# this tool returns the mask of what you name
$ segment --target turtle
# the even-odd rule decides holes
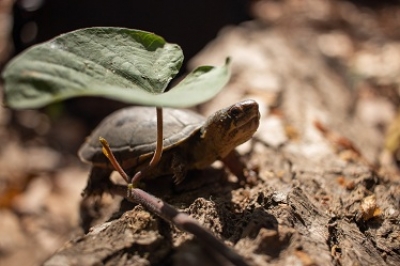
[[[260,116],[257,102],[253,100],[244,100],[216,112],[207,118],[191,110],[181,109],[163,108],[163,154],[157,165],[146,173],[143,179],[154,178],[173,174],[175,183],[180,183],[188,170],[205,168],[217,160],[223,160],[229,157],[237,146],[249,140],[258,128]],[[88,183],[83,195],[100,194],[106,190],[110,180],[110,175],[114,170],[111,164],[103,153],[99,137],[105,138],[116,158],[126,172],[131,175],[147,166],[153,155],[156,145],[156,129],[157,123],[154,107],[134,106],[121,109],[107,116],[93,131],[79,149],[78,156],[84,162],[92,165]],[[234,169],[238,165],[232,164],[232,172],[239,172]],[[237,175],[244,173],[242,168]]]

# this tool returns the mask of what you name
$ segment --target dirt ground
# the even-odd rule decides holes
[[[253,177],[242,186],[218,161],[205,171],[189,173],[182,185],[173,186],[169,177],[146,182],[146,190],[193,217],[242,256],[251,265],[400,265],[400,177],[399,173],[400,121],[398,116],[400,59],[399,5],[363,6],[347,1],[328,1],[316,0],[302,1],[288,0],[284,1],[251,1],[250,10],[254,20],[223,28],[215,39],[188,63],[189,70],[199,65],[220,65],[228,55],[232,57],[232,78],[227,87],[211,101],[197,108],[204,116],[242,99],[254,99],[260,104],[261,125],[253,139],[237,148]],[[214,259],[198,240],[165,222],[142,207],[111,196],[93,200],[92,208],[100,214],[85,235],[79,220],[86,214],[79,211],[81,193],[86,184],[90,167],[79,162],[75,153],[88,131],[87,123],[61,111],[59,104],[38,111],[28,110],[15,112],[4,108],[0,109],[0,257],[1,265],[230,265]],[[83,106],[96,106],[95,99],[84,99],[73,103]]]

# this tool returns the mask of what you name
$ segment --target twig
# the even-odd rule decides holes
[[[135,187],[133,182],[128,185],[128,186],[114,185],[109,189],[110,193],[121,196],[130,201],[141,204],[148,210],[170,223],[174,224],[177,228],[190,233],[197,237],[202,245],[212,253],[216,252],[220,254],[233,264],[237,266],[246,266],[248,265],[241,256],[218,239],[210,232],[201,226],[195,219],[184,213],[179,211],[172,206],[144,191]],[[128,176],[113,155],[112,151],[110,149],[106,140],[102,138],[100,141],[103,146],[103,151],[117,171],[123,176]]]
[[[119,185],[114,185],[110,190],[111,193],[119,195],[134,203],[138,203],[145,207],[145,208],[168,222],[173,224],[178,228],[189,233],[193,234],[206,249],[216,252],[224,257],[233,264],[237,266],[244,266],[248,265],[241,256],[218,239],[209,231],[201,226],[196,220],[185,213],[179,211],[172,206],[166,203],[160,199],[138,188],[131,188]]]

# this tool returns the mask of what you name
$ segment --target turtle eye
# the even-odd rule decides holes
[[[243,109],[241,107],[237,106],[232,106],[229,111],[229,112],[232,117],[236,117],[242,115]]]

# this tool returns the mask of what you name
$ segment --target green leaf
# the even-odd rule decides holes
[[[183,61],[183,53],[178,45],[165,42],[163,38],[152,33],[122,28],[87,28],[62,35],[42,44],[32,47],[10,62],[3,73],[5,84],[5,104],[13,108],[34,108],[41,107],[50,103],[73,97],[86,96],[101,96],[126,102],[146,105],[180,107],[188,107],[205,101],[213,97],[227,82],[229,78],[229,59],[223,67],[200,67],[187,76],[179,85],[164,94],[164,92],[171,79],[178,73]]]
[[[143,105],[179,108],[184,108],[193,106],[199,104],[208,100],[215,96],[226,84],[229,80],[230,76],[230,59],[228,58],[223,66],[220,67],[204,66],[199,67],[189,74],[183,80],[170,90],[164,93],[158,94],[151,94],[143,90],[127,91],[117,87],[102,86],[101,91],[99,87],[97,92],[100,92],[102,96],[130,103],[135,103]]]
[[[215,96],[228,82],[230,78],[230,58],[227,58],[225,64],[221,67],[203,66],[199,67],[192,72],[176,86],[166,93],[155,95],[153,102],[157,106],[181,107],[180,108],[190,107],[201,103],[207,101]]]

